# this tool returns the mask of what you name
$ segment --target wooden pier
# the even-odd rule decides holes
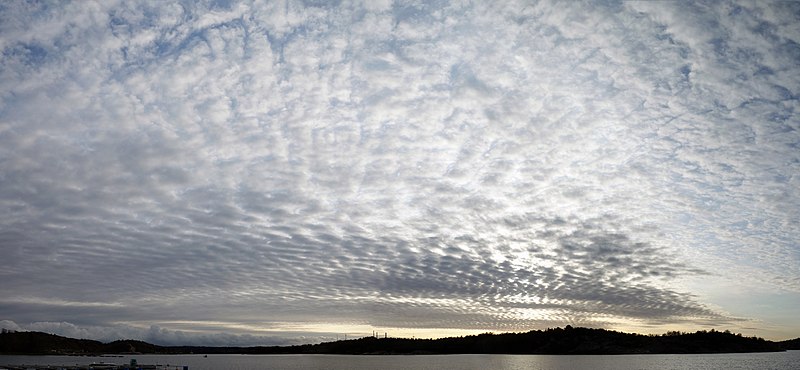
[[[71,365],[67,366],[59,365],[0,365],[0,370],[188,370],[188,366],[162,365],[136,365],[132,366],[129,364],[122,365],[106,363],[102,363],[100,364],[78,365]]]

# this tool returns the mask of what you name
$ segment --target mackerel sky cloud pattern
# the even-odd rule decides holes
[[[800,100],[800,4],[789,2],[606,2],[405,2],[229,1],[160,3],[103,1],[99,2],[0,2],[0,322],[3,327],[102,339],[133,337],[164,344],[293,344],[336,339],[336,334],[366,335],[375,330],[420,336],[491,331],[521,331],[569,324],[644,332],[722,328],[779,339],[798,336],[800,322],[792,312],[800,303]]]

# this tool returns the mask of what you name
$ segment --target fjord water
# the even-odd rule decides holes
[[[84,365],[94,362],[104,362],[122,364],[129,363],[131,358],[135,358],[139,364],[171,365],[170,369],[181,369],[186,365],[191,370],[363,370],[371,369],[390,370],[434,370],[449,369],[482,370],[490,369],[505,370],[530,370],[595,369],[600,370],[657,369],[696,370],[719,369],[770,369],[781,370],[798,369],[800,362],[800,350],[786,352],[768,353],[669,355],[441,355],[387,356],[311,355],[210,355],[206,358],[201,355],[138,355],[119,358],[58,356],[0,356],[0,365]]]

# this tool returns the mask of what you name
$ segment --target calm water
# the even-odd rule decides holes
[[[201,355],[174,355],[168,356],[140,355],[115,358],[52,356],[0,356],[0,366],[25,364],[48,365],[83,365],[101,361],[122,364],[128,363],[133,357],[141,364],[156,364],[176,366],[189,366],[189,370],[260,370],[275,369],[298,370],[364,370],[369,369],[392,370],[434,370],[449,369],[478,370],[595,369],[599,370],[658,369],[685,369],[689,370],[718,369],[800,369],[800,350],[775,353],[679,355],[560,356],[544,355],[452,355],[430,356],[353,356],[331,355],[272,355],[266,356],[244,355],[209,355],[206,359]]]

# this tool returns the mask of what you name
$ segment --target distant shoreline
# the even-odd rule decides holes
[[[800,349],[800,338],[785,341],[775,342],[755,337],[746,337],[726,331],[700,331],[693,333],[668,332],[662,335],[644,335],[618,332],[603,329],[575,328],[568,326],[564,328],[557,328],[519,333],[486,334],[436,339],[384,338],[370,337],[321,343],[289,346],[220,347],[202,346],[161,346],[137,340],[121,340],[107,343],[91,340],[70,338],[38,332],[5,332],[0,335],[0,354],[9,355],[111,356],[118,355],[224,354],[261,355],[311,354],[359,355],[436,355],[459,354],[531,354],[554,355],[613,355],[636,354],[681,354],[775,352]]]

